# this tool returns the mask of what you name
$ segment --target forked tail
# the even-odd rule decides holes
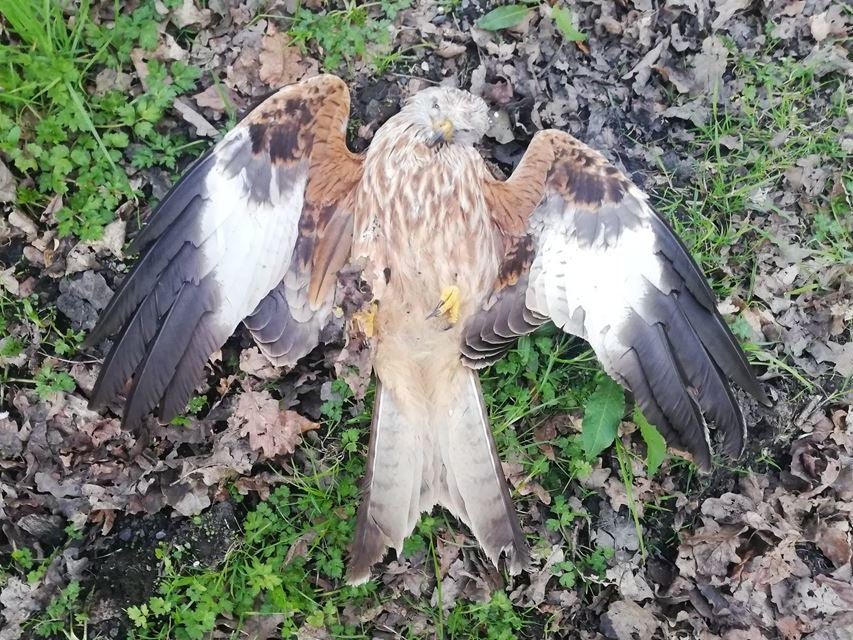
[[[367,466],[348,572],[348,583],[359,584],[370,578],[370,566],[382,559],[387,547],[395,548],[399,557],[405,539],[413,530],[422,512],[431,510],[436,503],[442,505],[469,527],[490,560],[497,566],[501,554],[505,552],[510,573],[514,575],[528,564],[528,549],[515,512],[491,432],[477,373],[460,365],[447,375],[446,380],[432,381],[430,393],[417,381],[409,381],[410,386],[392,388],[379,381],[377,388]]]

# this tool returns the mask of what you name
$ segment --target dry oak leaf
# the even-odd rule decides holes
[[[229,426],[240,429],[240,436],[248,436],[250,445],[254,450],[261,451],[266,458],[272,458],[279,455],[291,454],[300,440],[300,433],[317,428],[317,424],[292,411],[280,411],[278,402],[266,390],[256,391],[247,390],[240,395],[232,415],[228,419]]]
[[[735,526],[721,525],[712,519],[703,518],[704,524],[697,533],[685,537],[684,541],[679,547],[676,563],[682,576],[695,578],[699,574],[706,576],[728,576],[729,565],[741,563],[741,559],[736,552],[741,543],[740,534],[747,530],[748,526]]]
[[[693,91],[705,94],[712,92],[721,85],[723,75],[727,66],[728,51],[721,39],[716,36],[709,36],[702,42],[702,51],[693,57],[693,67],[694,82]]]
[[[847,22],[846,17],[843,12],[844,10],[841,4],[837,4],[830,7],[828,10],[813,16],[809,19],[809,25],[812,36],[817,42],[821,42],[830,36],[844,36],[847,30]]]
[[[271,27],[264,36],[262,42],[262,49],[259,55],[259,78],[266,85],[275,88],[317,75],[319,71],[319,63],[312,58],[304,56],[298,47],[291,45],[288,36]]]
[[[713,29],[720,29],[729,21],[736,12],[745,9],[751,4],[751,0],[717,0],[714,7],[718,14],[714,20],[712,26]]]
[[[768,637],[761,632],[761,630],[754,626],[751,626],[746,629],[730,629],[726,631],[721,640],[764,640]]]
[[[171,22],[180,29],[188,26],[195,25],[202,27],[206,27],[211,21],[211,9],[199,9],[194,0],[183,0],[180,6],[173,10],[171,18]]]
[[[280,376],[280,372],[260,351],[257,347],[252,347],[241,351],[239,359],[239,366],[240,370],[263,380],[269,380],[274,379]]]
[[[185,121],[196,129],[196,135],[200,136],[215,137],[219,131],[212,125],[199,113],[194,109],[184,100],[177,98],[173,102],[173,107],[182,117]]]
[[[534,481],[528,475],[524,468],[521,464],[513,462],[503,462],[502,467],[506,478],[517,491],[519,495],[524,496],[535,494],[540,501],[546,505],[551,505],[551,495],[538,483]]]
[[[5,621],[5,625],[0,630],[0,640],[16,640],[22,636],[24,631],[23,625],[29,616],[40,608],[37,596],[38,592],[38,586],[28,584],[15,577],[11,577],[0,592],[0,603]]]
[[[833,616],[846,611],[850,611],[851,604],[846,602],[842,596],[845,584],[819,574],[816,579],[802,578],[793,585],[790,604],[794,612],[802,618]]]
[[[237,102],[236,95],[225,86],[211,85],[203,91],[194,95],[193,98],[199,108],[208,109],[219,114],[224,113],[228,107],[233,105]]]
[[[848,532],[836,527],[828,526],[824,523],[821,523],[816,542],[818,547],[825,556],[837,567],[841,567],[847,564],[851,561],[851,545]]]
[[[16,182],[12,173],[2,161],[0,161],[0,202],[14,202],[16,199]]]
[[[630,600],[616,601],[610,605],[606,614],[602,617],[601,630],[607,638],[618,640],[633,640],[637,638],[651,638],[659,627],[659,623],[651,612]]]
[[[791,536],[780,541],[765,552],[750,559],[740,568],[738,578],[759,587],[776,584],[793,576],[799,578],[807,577],[811,575],[809,568],[797,555],[796,545],[802,542],[798,536]]]

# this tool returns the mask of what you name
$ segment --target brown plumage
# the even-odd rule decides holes
[[[528,553],[491,434],[476,369],[500,358],[516,339],[548,321],[589,341],[608,373],[632,391],[646,415],[674,446],[690,451],[701,468],[711,465],[711,444],[706,419],[723,433],[725,451],[736,455],[743,445],[744,421],[730,388],[730,378],[762,402],[767,401],[735,340],[716,310],[713,294],[682,244],[634,185],[599,154],[562,131],[540,131],[509,181],[495,180],[473,146],[489,127],[486,104],[464,91],[439,88],[422,91],[380,129],[363,157],[348,152],[344,138],[349,108],[347,86],[333,76],[322,76],[282,89],[256,109],[186,174],[164,200],[134,243],[143,253],[88,339],[90,344],[119,331],[90,400],[97,407],[111,400],[131,381],[123,421],[131,427],[156,407],[165,422],[181,411],[203,375],[205,361],[243,321],[272,363],[287,367],[314,348],[333,311],[336,274],[349,261],[361,265],[376,300],[374,367],[377,388],[366,475],[348,573],[351,583],[363,582],[389,546],[399,550],[423,512],[441,504],[469,527],[492,563],[506,555],[511,573],[524,568]]]

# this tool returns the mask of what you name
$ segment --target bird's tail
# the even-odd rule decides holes
[[[444,380],[431,382],[429,391],[410,388],[397,389],[378,383],[366,472],[348,573],[348,582],[359,584],[369,579],[371,566],[382,558],[388,546],[395,548],[399,557],[405,539],[413,530],[422,512],[431,510],[436,503],[442,505],[469,527],[490,560],[497,566],[501,554],[505,552],[510,573],[515,574],[525,567],[529,559],[528,549],[513,506],[492,436],[477,373],[461,366]]]

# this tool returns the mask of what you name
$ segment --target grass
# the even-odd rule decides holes
[[[0,289],[0,407],[5,404],[7,389],[11,384],[33,386],[40,397],[44,399],[56,391],[71,391],[76,387],[70,375],[59,368],[61,361],[74,355],[83,339],[83,333],[69,328],[59,319],[55,305],[40,305],[38,295],[21,298],[16,298]],[[32,376],[27,368],[34,353],[44,358],[36,373]]]
[[[16,205],[36,220],[48,205],[53,211],[59,236],[73,235],[83,240],[97,240],[121,203],[142,195],[131,184],[124,169],[127,159],[136,169],[154,166],[176,169],[178,158],[193,146],[180,135],[160,132],[157,125],[178,95],[194,88],[199,70],[176,61],[167,66],[155,60],[148,60],[147,90],[132,98],[127,90],[108,87],[97,93],[91,91],[100,73],[129,68],[132,49],[154,50],[158,43],[157,19],[153,0],[147,0],[132,13],[122,12],[120,2],[115,1],[115,26],[106,29],[92,21],[89,0],[82,0],[72,24],[57,1],[39,0],[32,2],[0,2],[0,15],[9,38],[0,47],[0,148],[20,175]]]
[[[362,61],[372,68],[377,75],[381,75],[396,63],[405,58],[405,53],[392,49],[391,30],[393,21],[399,12],[411,5],[411,0],[380,0],[376,2],[358,2],[354,0],[344,0],[336,4],[340,8],[331,8],[318,12],[299,6],[292,18],[288,31],[291,40],[305,51],[309,45],[317,49],[323,68],[330,72],[340,71],[344,67],[350,70],[356,61]]]
[[[848,157],[842,146],[843,131],[849,100],[843,81],[834,75],[826,79],[815,78],[814,71],[801,63],[788,60],[769,64],[737,54],[734,74],[746,81],[739,95],[733,97],[728,108],[716,103],[707,123],[696,131],[693,152],[700,160],[690,185],[678,185],[673,182],[657,193],[660,208],[671,220],[705,270],[715,275],[714,286],[724,296],[737,287],[729,268],[733,264],[746,270],[755,256],[754,243],[774,237],[762,222],[769,213],[775,213],[800,227],[803,244],[833,261],[853,263],[853,228],[850,217],[850,202],[853,179]],[[826,190],[813,199],[814,210],[810,218],[795,219],[765,200],[766,195],[783,186],[786,172],[803,159],[814,155],[819,156],[824,163],[841,169],[836,191]],[[830,95],[825,107],[816,106],[815,98]],[[746,218],[734,224],[734,215]],[[728,248],[740,245],[740,250],[730,252]]]

